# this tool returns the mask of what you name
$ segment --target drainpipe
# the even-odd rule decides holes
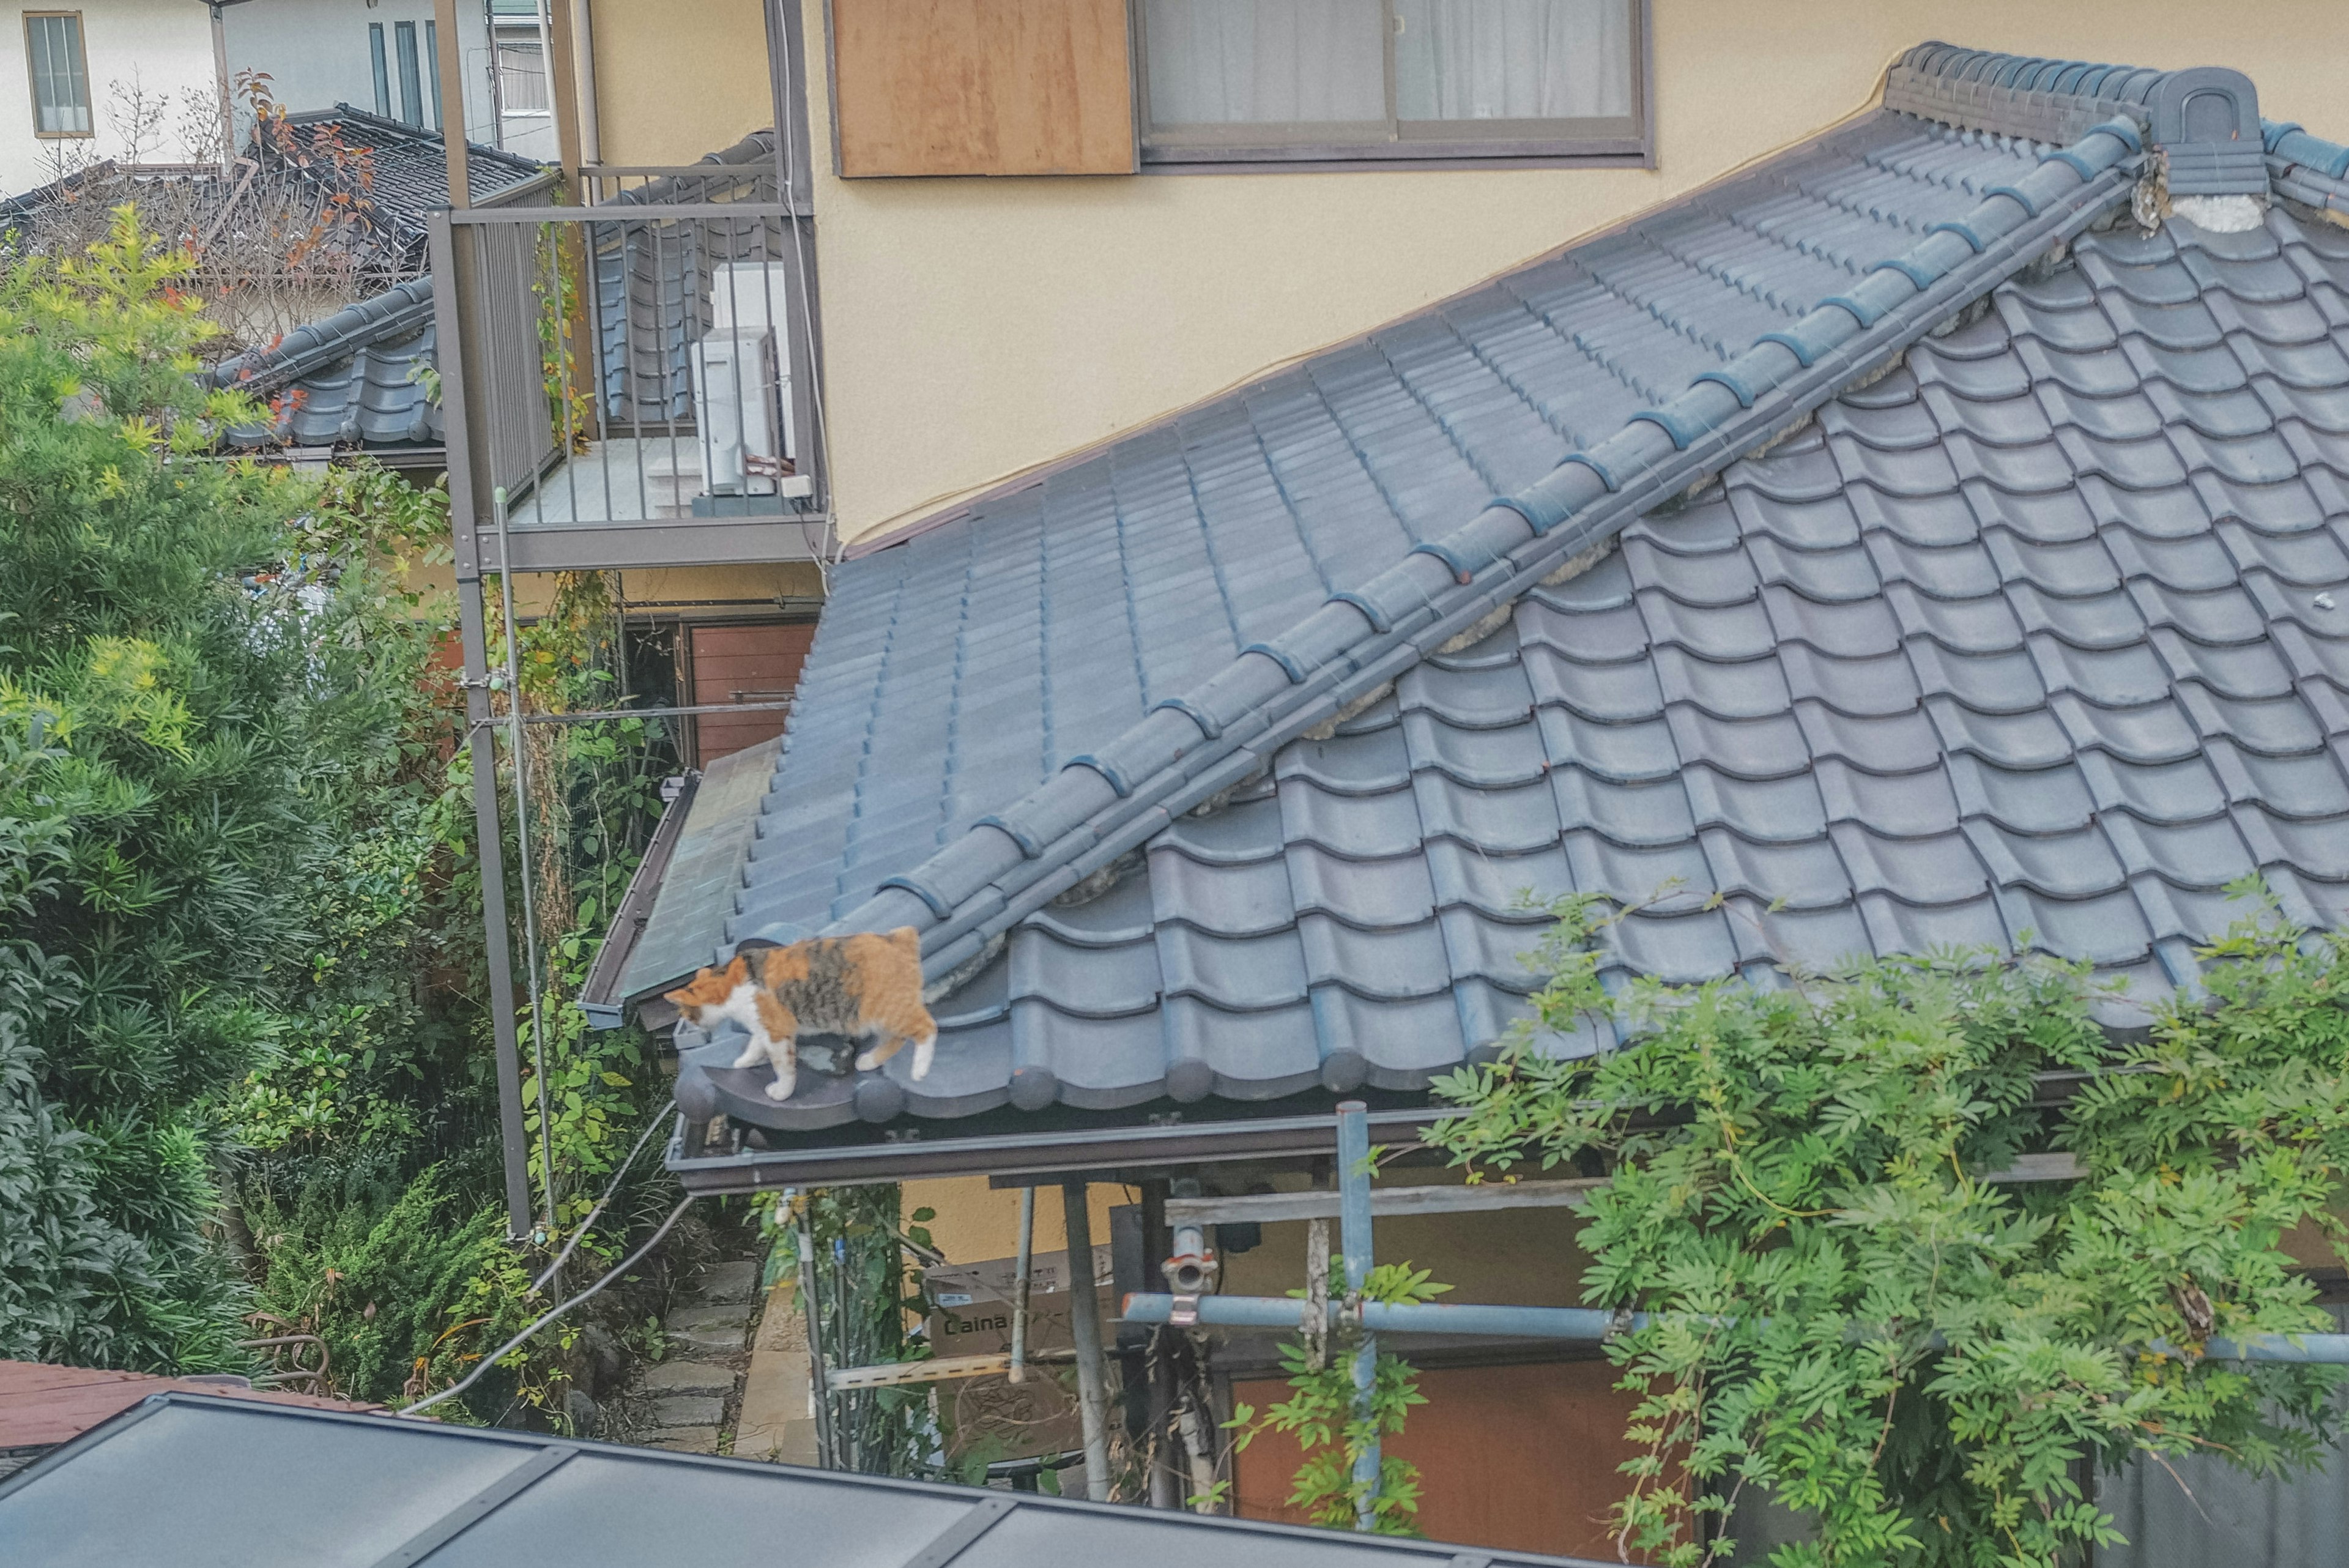
[[[233,90],[225,36],[224,5],[235,0],[212,0],[209,6],[211,31],[220,108],[221,130],[221,174],[224,181],[233,178],[236,152]]]
[[[1035,1206],[1035,1187],[1030,1185],[1020,1189],[1012,1333],[1007,1381],[1014,1385],[1023,1383],[1026,1376],[1026,1339],[1030,1294]]]

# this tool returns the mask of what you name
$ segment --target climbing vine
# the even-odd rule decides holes
[[[1648,1315],[1606,1346],[1637,1403],[1615,1539],[1624,1558],[1685,1568],[1731,1562],[1740,1502],[1769,1499],[1807,1520],[1810,1537],[1771,1552],[1775,1568],[2053,1568],[2118,1536],[2087,1484],[2091,1470],[2203,1454],[2261,1475],[2309,1466],[2325,1443],[2339,1368],[2233,1359],[2220,1343],[2331,1328],[2290,1251],[2342,1239],[2332,1210],[2349,1164],[2349,944],[2294,928],[2262,888],[2244,886],[2244,918],[2202,953],[2203,988],[2168,1001],[2143,1034],[2106,1033],[2094,1010],[2117,1000],[2077,966],[1982,953],[1881,961],[1830,974],[1790,970],[1782,987],[1599,983],[1610,911],[1590,898],[1567,900],[1539,960],[1549,976],[1531,1021],[1492,1064],[1461,1069],[1438,1086],[1455,1108],[1433,1138],[1479,1178],[1557,1168],[1599,1177],[1581,1233],[1588,1301]],[[1611,1017],[1631,1043],[1596,1058],[1551,1055],[1538,1044]],[[2019,1156],[2070,1155],[2077,1175],[2015,1181]]]
[[[1318,1525],[1354,1529],[1367,1502],[1374,1533],[1415,1536],[1421,1474],[1414,1463],[1381,1452],[1376,1486],[1354,1476],[1357,1462],[1375,1445],[1402,1432],[1410,1408],[1427,1402],[1418,1390],[1416,1371],[1402,1357],[1387,1351],[1377,1354],[1367,1411],[1359,1407],[1352,1348],[1341,1339],[1336,1345],[1282,1345],[1282,1369],[1288,1375],[1289,1397],[1258,1414],[1251,1405],[1237,1404],[1225,1428],[1233,1432],[1232,1449],[1241,1453],[1266,1431],[1291,1436],[1305,1453],[1287,1503]],[[1376,1265],[1366,1277],[1361,1297],[1369,1303],[1424,1303],[1452,1289],[1406,1263]],[[1226,1479],[1192,1503],[1219,1504],[1230,1485]],[[1333,1262],[1330,1288],[1334,1301],[1347,1293],[1340,1265]]]

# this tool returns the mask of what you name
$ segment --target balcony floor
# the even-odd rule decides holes
[[[516,570],[609,569],[631,566],[723,564],[812,559],[822,554],[828,537],[825,517],[783,496],[702,497],[701,449],[690,432],[670,437],[616,438],[595,442],[588,452],[561,460],[510,510],[507,524]],[[502,557],[494,530],[485,529],[480,541],[483,566],[495,570]],[[695,514],[696,499],[722,509],[722,515]]]

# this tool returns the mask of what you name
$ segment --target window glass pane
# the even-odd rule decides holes
[[[26,20],[35,105],[36,131],[46,134],[86,135],[91,132],[91,112],[78,16],[28,16]]]
[[[398,22],[393,26],[400,88],[400,120],[411,126],[420,126],[425,122],[419,66],[417,31],[414,22]]]
[[[436,21],[429,20],[424,23],[424,49],[426,68],[429,79],[431,124],[437,131],[443,128],[443,115]]]
[[[1381,121],[1386,119],[1383,9],[1379,0],[1146,0],[1144,14],[1148,102],[1153,124],[1204,124]]]
[[[1403,120],[1525,119],[1630,117],[1633,112],[1633,0],[1394,0],[1397,117]]]
[[[382,24],[369,24],[369,39],[375,98],[375,111],[380,117],[388,119],[393,116],[384,28]]]

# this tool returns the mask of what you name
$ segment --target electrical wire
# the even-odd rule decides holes
[[[610,1282],[636,1266],[657,1247],[697,1197],[688,1193],[642,1246],[581,1292],[541,1315],[497,1350],[482,1358],[471,1373],[446,1391],[418,1401],[393,1413],[399,1417],[412,1417],[461,1393],[506,1355],[537,1334],[542,1329],[602,1291]]]
[[[531,1287],[533,1293],[543,1289],[570,1257],[616,1194],[628,1171],[654,1132],[661,1127],[668,1111],[676,1104],[672,1096],[650,1119],[602,1195],[547,1268]]]

